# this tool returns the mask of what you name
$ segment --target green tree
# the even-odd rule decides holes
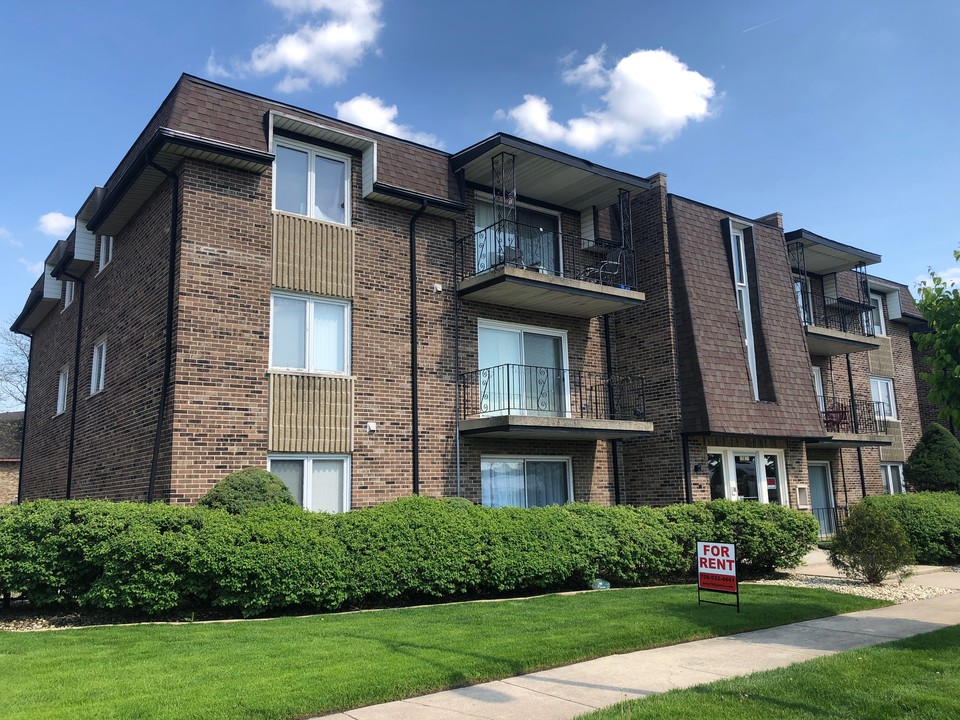
[[[918,306],[928,324],[928,331],[914,334],[914,338],[931,372],[921,372],[920,376],[930,386],[929,401],[940,407],[940,417],[960,427],[960,291],[953,282],[949,283],[931,270],[929,282],[920,283]],[[955,259],[960,263],[960,250],[954,252]]]
[[[829,560],[834,567],[849,577],[865,580],[870,583],[880,583],[891,573],[899,573],[902,577],[909,572],[905,568],[913,562],[913,551],[903,527],[878,507],[865,501],[854,506],[842,529],[837,533],[829,551]]]
[[[915,491],[949,491],[960,492],[960,442],[948,430],[938,423],[931,423],[918,442],[904,466],[905,479],[910,488]]]

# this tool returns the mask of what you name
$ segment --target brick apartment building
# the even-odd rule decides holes
[[[247,465],[269,466],[309,508],[337,511],[420,493],[498,505],[582,501],[662,504],[717,496],[829,509],[898,484],[900,464],[920,435],[909,328],[920,320],[906,287],[864,274],[880,257],[801,230],[784,234],[778,214],[751,220],[667,193],[665,176],[636,177],[501,133],[451,155],[184,74],[104,186],[95,188],[78,212],[75,230],[54,248],[13,329],[32,337],[20,498],[86,496],[191,503],[228,472]]]

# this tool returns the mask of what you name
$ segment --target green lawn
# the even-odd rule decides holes
[[[580,720],[635,720],[649,718],[695,718],[699,720],[806,720],[838,719],[877,720],[908,718],[919,720],[954,720],[960,717],[960,625],[880,646],[853,651],[784,668],[629,702],[584,716]]]
[[[816,590],[756,585],[742,586],[742,611],[711,605],[697,606],[694,586],[612,591],[499,602],[480,602],[360,613],[226,623],[93,628],[37,633],[0,633],[0,718],[94,718],[225,718],[299,718],[499,678],[614,653],[727,634],[884,605],[868,599]]]

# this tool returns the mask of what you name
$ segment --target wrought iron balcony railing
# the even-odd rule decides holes
[[[819,538],[822,540],[830,539],[842,528],[848,514],[848,509],[845,507],[812,507],[811,512],[817,520],[819,525]]]
[[[825,427],[828,432],[837,433],[870,434],[884,434],[887,430],[887,415],[884,403],[865,400],[835,397],[818,397]]]
[[[804,324],[869,337],[874,336],[874,327],[871,317],[871,305],[840,297],[832,297],[806,290],[797,289],[797,299],[801,318]]]
[[[505,364],[460,374],[462,420],[503,415],[522,415],[581,419],[638,421],[645,419],[644,383],[642,378],[609,376],[603,373],[514,364]]]
[[[512,221],[502,220],[486,228],[461,238],[458,244],[457,263],[458,280],[462,280],[501,267],[516,267],[554,276],[586,281],[600,285],[634,289],[636,285],[634,251],[620,243],[607,240],[586,240],[574,235],[522,224]]]

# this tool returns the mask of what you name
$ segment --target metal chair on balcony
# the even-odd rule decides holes
[[[516,247],[511,245],[505,245],[501,254],[501,264],[524,269],[526,265],[522,251]]]
[[[607,284],[612,284],[611,281],[618,275],[623,264],[624,248],[619,246],[609,249],[605,257],[599,260],[596,264],[585,267],[579,274],[578,279],[592,282],[596,282],[602,285]]]

